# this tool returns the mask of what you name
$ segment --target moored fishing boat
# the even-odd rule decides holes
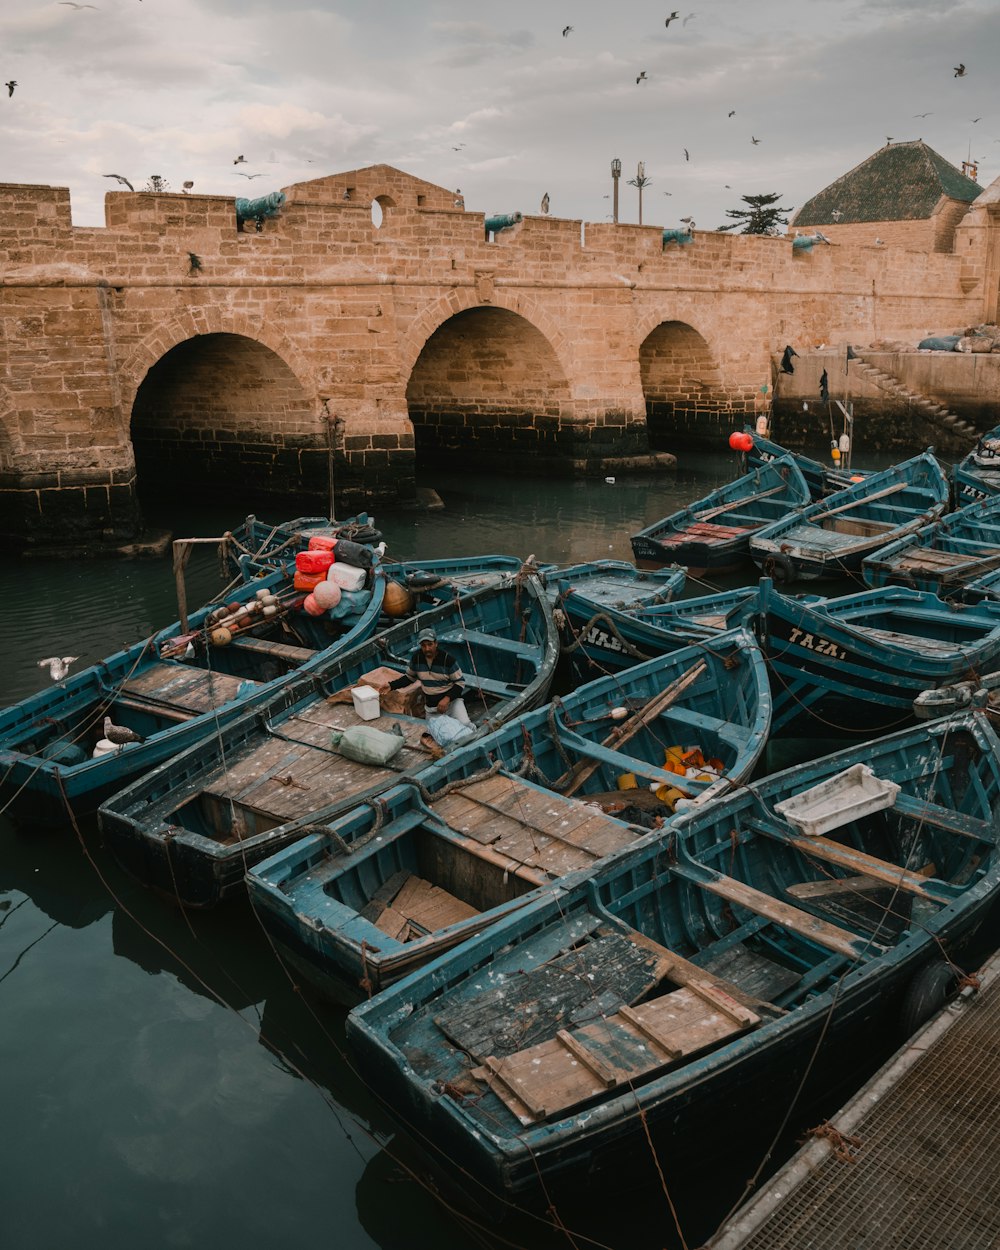
[[[869,470],[841,468],[839,461],[829,466],[796,452],[792,452],[767,438],[747,430],[746,432],[753,440],[752,447],[740,457],[746,468],[753,468],[789,456],[794,460],[809,488],[811,499],[815,502],[850,486],[862,478],[871,474]]]
[[[330,823],[312,822],[309,833],[247,873],[251,899],[274,942],[300,972],[331,997],[352,1001],[381,988],[490,924],[566,876],[622,851],[650,828],[664,828],[683,804],[703,804],[749,776],[765,745],[769,712],[766,673],[751,635],[735,630],[715,640],[651,661],[615,678],[599,679],[438,761],[416,777],[420,788],[400,786]]]
[[[973,715],[933,723],[775,774],[678,820],[664,839],[643,842],[537,898],[349,1013],[347,1039],[369,1086],[430,1153],[433,1163],[479,1203],[495,1195],[503,1205],[547,1208],[587,1186],[614,1193],[623,1182],[656,1182],[664,1159],[687,1159],[693,1170],[720,1167],[757,1135],[774,1136],[793,1107],[799,1115],[862,1070],[878,1032],[906,1036],[944,1001],[963,950],[995,909],[1000,876],[996,832],[1000,793],[1000,742],[984,717]]]
[[[307,549],[310,539],[315,537],[342,538],[363,545],[375,545],[381,540],[381,533],[375,528],[374,518],[363,512],[342,521],[318,516],[304,516],[277,523],[262,522],[254,515],[248,515],[242,523],[226,533],[223,539],[223,557],[232,575],[240,575],[243,562],[249,562],[257,574],[283,565],[300,551]]]
[[[258,706],[283,687],[303,677],[341,651],[371,636],[378,623],[386,582],[375,557],[369,570],[351,566],[360,587],[345,597],[337,591],[335,608],[306,610],[308,594],[295,588],[296,571],[294,563],[252,583],[227,590],[223,604],[211,605],[0,711],[0,806],[13,820],[32,825],[64,825],[71,814],[86,815],[134,778],[197,743],[246,710]]]
[[[1000,497],[969,505],[879,549],[863,560],[863,576],[870,586],[903,585],[969,603],[1000,595]]]
[[[572,596],[593,607],[612,606],[620,608],[671,602],[682,591],[686,580],[686,570],[677,565],[651,570],[641,570],[628,562],[604,559],[573,564],[542,566],[541,575],[549,590],[550,597],[558,607]]]
[[[1000,427],[994,427],[979,438],[976,445],[953,469],[953,491],[955,504],[957,508],[995,498],[1000,492]]]
[[[429,627],[461,668],[472,739],[546,699],[558,656],[558,641],[547,596],[536,576],[526,576],[521,581],[487,588],[394,625],[322,668],[251,715],[239,719],[195,748],[174,758],[103,805],[98,816],[106,842],[130,874],[167,897],[193,907],[209,907],[242,890],[245,868],[272,853],[314,821],[326,820],[432,763],[440,751],[428,729],[421,700],[405,689],[375,695],[374,690],[404,673],[417,645],[417,633]],[[359,736],[373,747],[345,754]],[[457,730],[461,726],[450,717],[437,717]],[[363,715],[369,705],[376,719]]]
[[[807,729],[813,737],[842,733],[867,736],[899,727],[911,720],[913,699],[926,688],[954,683],[996,667],[1000,654],[1000,604],[954,605],[933,595],[900,587],[881,588],[824,600],[787,596],[776,590],[769,579],[761,579],[759,608],[754,627],[768,663],[774,701],[773,731],[778,734]]]
[[[792,456],[785,456],[765,463],[693,503],[633,535],[630,540],[636,564],[645,569],[670,564],[684,565],[692,576],[730,572],[749,561],[749,540],[753,532],[807,505],[811,500],[809,488]]]
[[[891,468],[865,477],[853,485],[755,533],[750,540],[751,557],[766,575],[783,582],[860,574],[863,558],[877,549],[940,518],[948,506],[949,491],[947,481],[933,454],[923,453]]]

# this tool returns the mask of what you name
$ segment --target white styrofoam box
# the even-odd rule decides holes
[[[864,815],[893,806],[901,787],[896,783],[878,778],[867,764],[856,764],[830,778],[791,797],[774,804],[774,811],[808,835],[818,835],[828,832]]]
[[[367,574],[365,570],[346,563],[339,563],[335,561],[330,567],[327,573],[327,579],[334,582],[345,590],[354,591],[362,589],[365,583]]]
[[[371,686],[360,685],[352,689],[352,697],[355,711],[362,719],[369,720],[378,718],[380,714],[380,701],[379,692]]]

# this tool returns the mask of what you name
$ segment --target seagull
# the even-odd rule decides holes
[[[106,716],[104,720],[104,738],[116,745],[122,745],[133,742],[141,743],[145,741],[144,737],[127,727],[115,725],[112,721],[110,716]]]
[[[640,72],[636,79],[636,84],[639,84],[643,80],[647,80],[646,75],[646,70]]]
[[[688,232],[692,234],[696,223],[692,216],[680,217],[680,221],[688,226]]]
[[[974,119],[970,119],[971,124],[972,123],[976,123],[980,121],[982,117],[978,117]]]
[[[836,209],[831,211],[831,218],[835,221],[839,221],[843,214],[842,210]]]
[[[550,199],[548,192],[545,192],[541,200],[540,207],[542,214],[548,214],[549,211]]]
[[[752,135],[751,140],[751,141],[753,145],[758,145],[761,141],[761,140],[753,136]]]
[[[189,193],[192,188],[193,188],[194,184],[193,180],[189,180],[182,183],[182,189],[183,193]]]
[[[736,110],[734,109],[735,110],[730,110],[727,115],[730,118],[735,115],[736,115]]]
[[[71,664],[80,657],[74,656],[66,656],[64,657],[50,657],[36,661],[39,667],[48,667],[51,679],[55,682],[60,682],[66,677]]]
[[[679,11],[672,11],[670,15],[666,18],[665,23],[665,27],[669,28],[670,23],[674,20],[677,20],[679,17]]]
[[[251,180],[257,177],[264,176],[260,173],[248,174],[241,171],[234,171],[234,176],[241,176]]]
[[[668,191],[663,191],[662,194],[666,196],[672,196],[672,193]]]
[[[916,118],[924,118],[934,114],[931,112],[926,112],[912,116]]]
[[[958,65],[959,66],[954,67],[954,77],[961,77],[965,76],[966,72],[966,68],[963,62]]]
[[[894,137],[890,136],[886,136],[886,141],[887,145],[890,145],[893,141]]]
[[[244,155],[240,154],[233,160],[233,164],[246,163],[246,159]]]
[[[877,237],[874,241],[875,245],[879,246],[884,244],[883,243],[883,239]]]
[[[73,0],[59,0],[59,5],[66,7],[71,7],[76,10],[87,9],[92,9],[96,10],[98,7],[91,4],[82,4],[73,2]]]
[[[566,25],[562,31],[562,35],[564,38],[575,29],[572,25]]]
[[[3,85],[7,86],[9,98],[13,95],[14,90],[18,84],[16,80],[10,80]]]
[[[814,238],[819,242],[830,244],[831,240],[821,232],[819,230],[815,230],[814,234]]]
[[[689,13],[682,21],[682,26],[686,26],[687,22],[688,22],[698,15],[695,13]]]
[[[106,174],[102,177],[116,179],[119,183],[127,187],[130,191],[134,191],[134,188],[128,179],[123,176],[116,174]]]

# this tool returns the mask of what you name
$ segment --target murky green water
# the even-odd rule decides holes
[[[343,1051],[343,1013],[301,994],[280,966],[246,905],[184,917],[121,876],[90,830],[63,829],[43,838],[20,834],[0,818],[0,1119],[5,1147],[0,1179],[4,1246],[173,1247],[216,1245],[416,1248],[610,1246],[642,1250],[679,1245],[665,1192],[606,1198],[603,1216],[591,1214],[571,1238],[536,1222],[496,1229],[462,1222],[437,1202],[387,1116],[356,1078]],[[688,461],[674,474],[583,483],[440,475],[432,480],[447,506],[436,513],[377,513],[392,555],[403,558],[500,552],[558,562],[630,557],[629,534],[731,478],[736,459],[727,453]],[[51,655],[77,655],[79,668],[171,621],[177,616],[170,561],[125,564],[40,562],[4,566],[0,640],[7,703],[40,688],[49,679],[36,660]],[[743,1175],[718,1175],[704,1191],[671,1191],[692,1246],[712,1228],[738,1192]],[[250,499],[225,510],[210,503],[155,517],[181,537],[219,534],[252,510],[269,520],[284,519]],[[220,587],[213,555],[200,550],[187,576],[189,603],[207,601]],[[744,1170],[753,1172],[760,1155],[747,1152]]]

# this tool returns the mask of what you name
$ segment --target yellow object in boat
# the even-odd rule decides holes
[[[637,789],[637,781],[634,773],[626,773],[619,776],[617,780],[617,788],[622,791],[627,790]]]

